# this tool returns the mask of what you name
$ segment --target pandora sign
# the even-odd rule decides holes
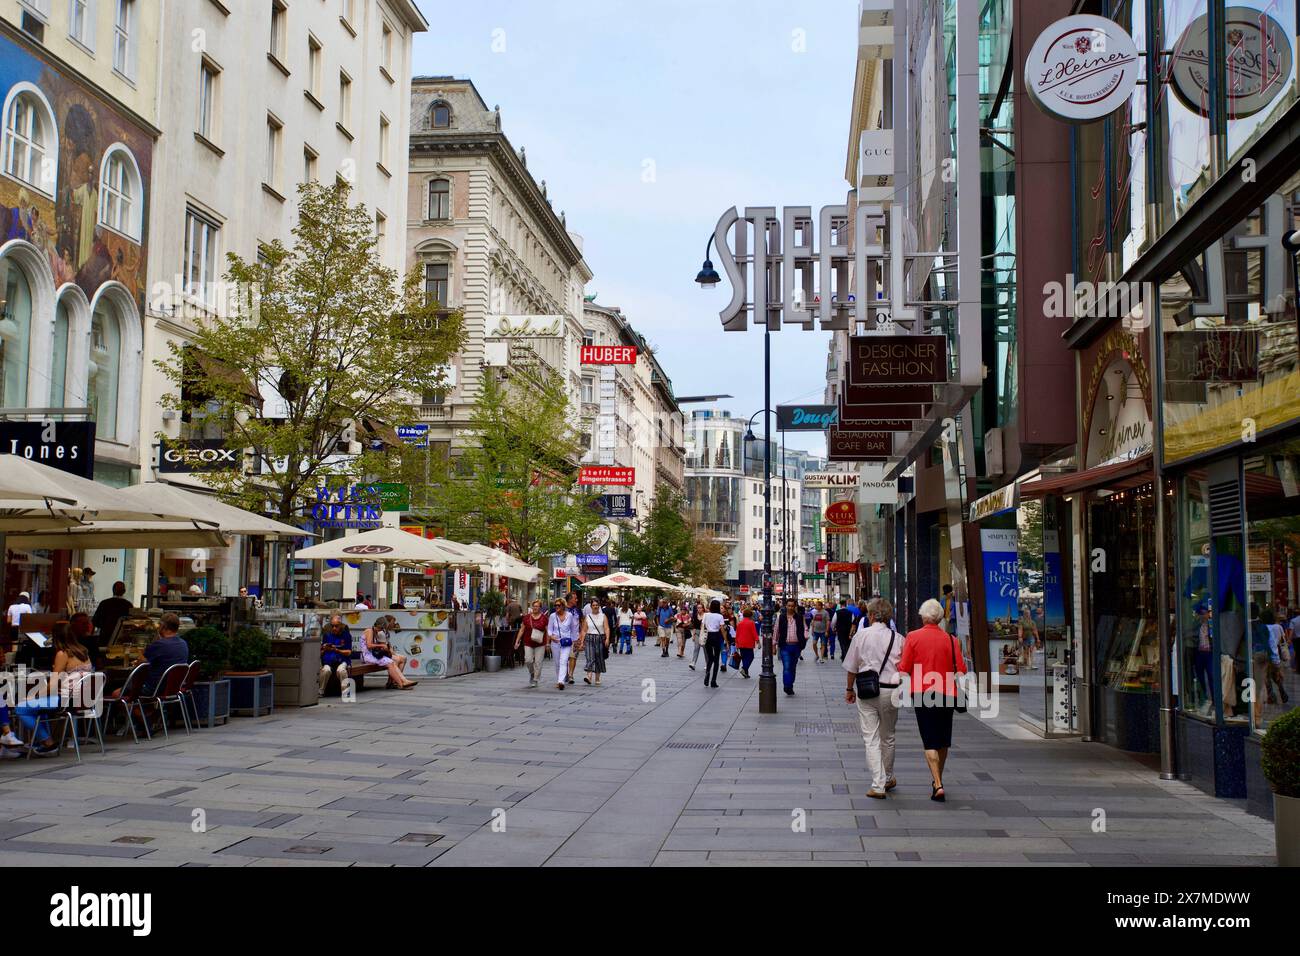
[[[1131,37],[1114,20],[1094,15],[1075,15],[1055,22],[1040,34],[1030,50],[1025,66],[1025,88],[1037,106],[1050,115],[1067,122],[1084,123],[1100,119],[1122,106],[1128,99],[1136,85],[1141,67],[1137,49]]]

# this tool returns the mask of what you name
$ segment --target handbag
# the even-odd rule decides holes
[[[880,673],[875,669],[868,669],[858,673],[855,678],[856,692],[857,698],[869,700],[879,697],[881,688],[880,679]],[[881,663],[882,670],[892,653],[892,647],[896,638],[896,632],[891,628],[891,637],[885,654]]]
[[[955,654],[957,639],[954,637],[950,639],[953,644],[949,647],[952,654],[952,667],[954,678],[955,702],[955,709],[957,713],[966,713],[967,708],[963,701],[964,699],[962,692],[956,685],[958,672],[956,654]]]

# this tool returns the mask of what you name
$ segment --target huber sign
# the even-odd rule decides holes
[[[627,364],[632,365],[636,363],[637,357],[637,350],[635,346],[583,345],[580,351],[580,363],[585,364],[608,365]]]
[[[866,335],[850,337],[847,381],[850,386],[873,386],[903,384],[941,384],[947,381],[948,367],[946,349],[946,338],[942,335]]]
[[[1065,122],[1086,123],[1103,118],[1125,104],[1135,88],[1142,65],[1132,37],[1114,20],[1094,15],[1074,15],[1056,21],[1041,33],[1031,47],[1025,63],[1025,89],[1037,106],[1050,115]]]

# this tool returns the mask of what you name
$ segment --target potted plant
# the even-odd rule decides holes
[[[497,632],[496,621],[503,612],[505,603],[502,593],[495,589],[488,589],[482,593],[479,602],[479,608],[483,616],[485,637],[492,634],[492,642],[489,649],[485,650],[484,663],[486,671],[495,672],[501,667],[503,656],[500,637]]]
[[[215,727],[219,721],[224,724],[230,717],[230,682],[220,675],[230,661],[230,636],[214,627],[197,627],[185,632],[183,636],[190,649],[190,660],[199,662],[199,679],[194,685],[194,704],[200,726]]]
[[[1300,709],[1293,709],[1273,720],[1261,742],[1261,770],[1273,789],[1275,837],[1277,858],[1279,866],[1300,866]]]
[[[273,675],[265,666],[271,650],[271,640],[263,629],[253,627],[243,627],[236,631],[230,641],[229,666],[223,676],[231,682],[230,713],[240,716],[259,716],[270,713],[273,708],[274,684]]]

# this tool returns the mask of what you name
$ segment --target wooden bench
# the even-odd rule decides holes
[[[356,693],[362,692],[365,688],[364,677],[368,674],[379,672],[386,672],[386,668],[379,664],[359,663],[353,664],[349,662],[349,676],[353,681]],[[323,696],[341,696],[340,682],[335,668],[331,668],[330,677]]]

